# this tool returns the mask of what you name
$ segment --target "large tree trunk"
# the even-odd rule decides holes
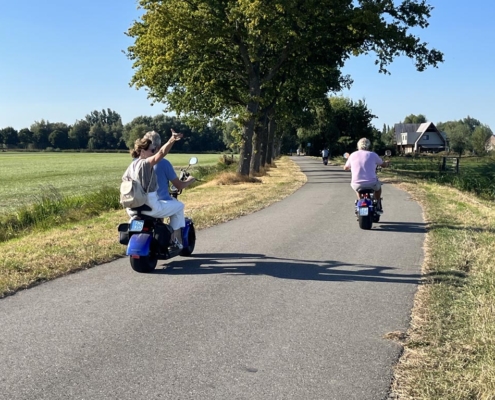
[[[280,137],[276,137],[274,138],[273,151],[273,158],[275,159],[279,157],[281,152],[282,140],[282,138]]]
[[[266,164],[272,164],[275,157],[274,154],[274,140],[276,128],[275,113],[274,107],[269,111],[268,120],[268,134],[266,150]]]
[[[251,99],[248,103],[246,108],[247,114],[247,119],[243,126],[242,139],[240,154],[240,160],[238,168],[238,173],[244,176],[249,176],[250,171],[253,145],[253,137],[257,114],[259,107],[259,99],[261,95],[261,90],[259,69],[259,65],[256,64],[251,66],[249,74],[249,90]]]
[[[262,144],[261,151],[261,167],[265,167],[267,163],[268,143],[268,138],[269,134],[268,130],[269,124],[269,114],[270,110],[265,110],[265,112],[263,118]]]
[[[266,145],[268,140],[267,121],[268,123],[267,113],[266,109],[261,116],[258,122],[257,128],[255,128],[255,137],[253,141],[253,145],[255,149],[255,153],[253,159],[251,163],[251,171],[257,173],[260,171],[260,167],[264,167],[266,163]]]
[[[245,176],[249,176],[251,159],[252,155],[253,136],[255,121],[255,117],[253,113],[248,121],[244,124],[243,129],[242,136],[242,140],[240,152],[240,159],[238,167],[238,174]],[[249,112],[249,104],[247,108]]]
[[[253,155],[251,159],[250,168],[250,174],[253,175],[259,173],[260,169],[261,152],[262,144],[262,132],[263,128],[262,119],[258,120],[254,130],[253,139]]]

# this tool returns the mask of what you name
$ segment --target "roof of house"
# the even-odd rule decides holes
[[[408,144],[413,144],[418,142],[424,134],[426,132],[434,132],[438,133],[441,138],[445,141],[446,139],[445,134],[439,131],[436,127],[432,122],[427,122],[419,124],[409,124],[399,123],[394,125],[396,138],[396,143],[400,143],[402,139],[401,135],[404,133],[408,133]]]

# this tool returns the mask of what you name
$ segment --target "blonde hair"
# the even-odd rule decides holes
[[[366,138],[361,138],[357,143],[357,149],[360,150],[369,150],[370,146],[371,146],[371,142]]]
[[[139,158],[142,150],[147,150],[152,143],[152,140],[142,137],[144,138],[138,139],[137,138],[134,144],[134,147],[130,152],[132,158]]]

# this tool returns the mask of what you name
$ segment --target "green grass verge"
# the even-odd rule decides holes
[[[0,223],[2,227],[0,231],[0,243],[24,235],[34,230],[46,230],[70,222],[75,222],[99,215],[104,212],[122,208],[119,202],[119,191],[117,187],[109,187],[105,186],[93,191],[88,187],[83,194],[75,195],[64,195],[52,185],[45,187],[40,187],[38,193],[31,198],[31,204],[22,205],[13,211],[0,215]],[[193,185],[197,185],[214,178],[216,174],[226,171],[235,171],[236,167],[235,163],[230,164],[221,162],[215,164],[196,166],[188,170],[200,181]],[[215,156],[217,162],[219,157]]]
[[[56,192],[62,196],[75,196],[97,191],[103,187],[118,188],[120,184],[122,175],[131,161],[130,155],[122,153],[19,153],[7,152],[0,154],[0,175],[2,179],[2,189],[0,193],[0,216],[16,210],[21,206],[37,203],[46,195],[47,191]],[[221,157],[221,154],[202,154],[196,155],[172,153],[166,156],[176,168],[186,167],[191,156],[196,156],[199,160],[198,166],[206,167],[216,165]]]

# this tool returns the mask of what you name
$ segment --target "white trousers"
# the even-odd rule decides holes
[[[152,211],[143,211],[143,214],[151,216],[155,218],[161,218],[170,217],[170,225],[174,231],[184,227],[185,227],[184,204],[176,199],[172,198],[172,200],[159,200],[156,192],[148,193],[148,197],[146,204],[151,207]],[[137,214],[131,211],[129,208],[127,212],[130,217],[132,217]]]

